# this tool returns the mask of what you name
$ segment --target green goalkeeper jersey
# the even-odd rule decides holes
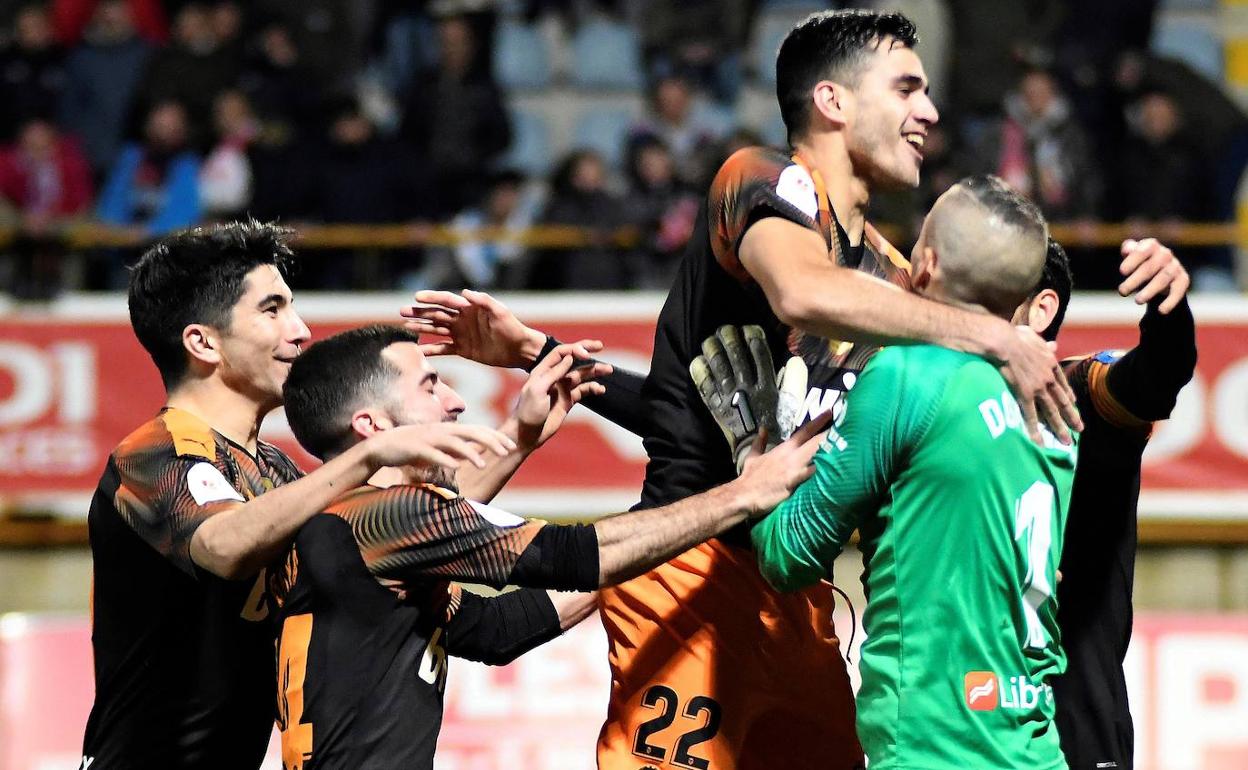
[[[1053,594],[1077,451],[1046,434],[1043,448],[1029,440],[1018,405],[996,368],[981,358],[934,346],[899,346],[883,349],[868,364],[815,458],[816,474],[753,529],[762,574],[779,590],[792,590],[828,577],[834,560],[855,529],[860,529],[868,604],[864,619],[867,638],[861,653],[857,727],[872,770],[965,770],[976,768],[1043,770],[1065,767],[1053,719],[1054,705],[1048,679],[1064,670]]]

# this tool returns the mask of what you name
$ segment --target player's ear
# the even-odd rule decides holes
[[[834,82],[825,80],[816,84],[811,94],[812,106],[815,112],[836,126],[841,127],[845,126],[847,122],[845,110],[849,96],[847,89],[843,86]]]
[[[1056,316],[1060,307],[1060,299],[1053,289],[1044,289],[1031,300],[1026,319],[1027,325],[1038,334],[1042,334],[1049,328]]]
[[[357,410],[352,416],[351,423],[352,432],[362,439],[366,438],[393,427],[392,421],[377,409],[370,407]]]
[[[922,293],[930,289],[938,267],[939,258],[936,251],[931,246],[923,246],[921,257],[912,275],[911,282],[914,291]]]
[[[220,338],[212,327],[201,324],[190,324],[183,329],[182,340],[184,348],[195,361],[214,366],[220,363],[221,359],[220,348]]]

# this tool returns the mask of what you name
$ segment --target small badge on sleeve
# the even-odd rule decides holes
[[[1125,350],[1118,349],[1114,350],[1106,350],[1096,354],[1093,358],[1097,361],[1104,364],[1111,365],[1124,356],[1126,352]]]
[[[526,520],[518,516],[489,505],[475,501],[468,501],[476,512],[488,521],[498,527],[503,528],[510,528],[523,525]]]
[[[244,497],[231,485],[220,471],[212,464],[205,462],[200,462],[191,467],[187,474],[187,485],[192,497],[197,504],[202,506],[214,502],[231,501],[245,502]]]
[[[785,168],[779,176],[776,186],[776,193],[779,197],[793,205],[813,220],[817,217],[819,205],[814,182],[810,174],[800,165],[794,164]]]

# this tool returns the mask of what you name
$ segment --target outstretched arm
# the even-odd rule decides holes
[[[465,290],[459,293],[443,291],[420,291],[415,294],[416,305],[400,310],[410,328],[422,335],[436,335],[447,339],[422,344],[422,351],[427,356],[456,355],[491,366],[532,369],[540,358],[560,343],[542,332],[523,323],[501,302],[484,292]],[[645,436],[649,431],[647,413],[641,399],[641,388],[646,375],[611,367],[612,371],[595,378],[606,387],[602,393],[587,394],[582,403],[596,413],[635,434]],[[573,353],[586,359],[602,348],[599,341],[593,351],[583,346]]]
[[[1148,422],[1166,419],[1175,405],[1179,392],[1190,380],[1194,373],[1197,356],[1194,320],[1186,295],[1190,282],[1188,275],[1171,250],[1151,238],[1141,241],[1125,241],[1122,248],[1124,258],[1120,271],[1127,277],[1119,289],[1124,296],[1137,290],[1136,303],[1147,303],[1148,308],[1139,325],[1140,335],[1138,345],[1109,366],[1106,384],[1114,399],[1136,418]]]
[[[493,597],[483,597],[464,592],[460,593],[458,607],[447,624],[445,650],[452,655],[493,665],[506,665],[530,650],[555,638],[590,615],[596,607],[597,596],[596,592],[563,594],[537,589],[518,589]]]

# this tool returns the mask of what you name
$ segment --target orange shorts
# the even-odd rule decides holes
[[[713,541],[692,549],[647,574],[600,593],[601,616],[608,636],[612,685],[608,714],[597,744],[599,770],[752,770],[817,767],[829,770],[854,770],[865,766],[856,734],[853,694],[832,621],[833,595],[827,584],[787,595],[776,592],[763,581],[751,551]]]

